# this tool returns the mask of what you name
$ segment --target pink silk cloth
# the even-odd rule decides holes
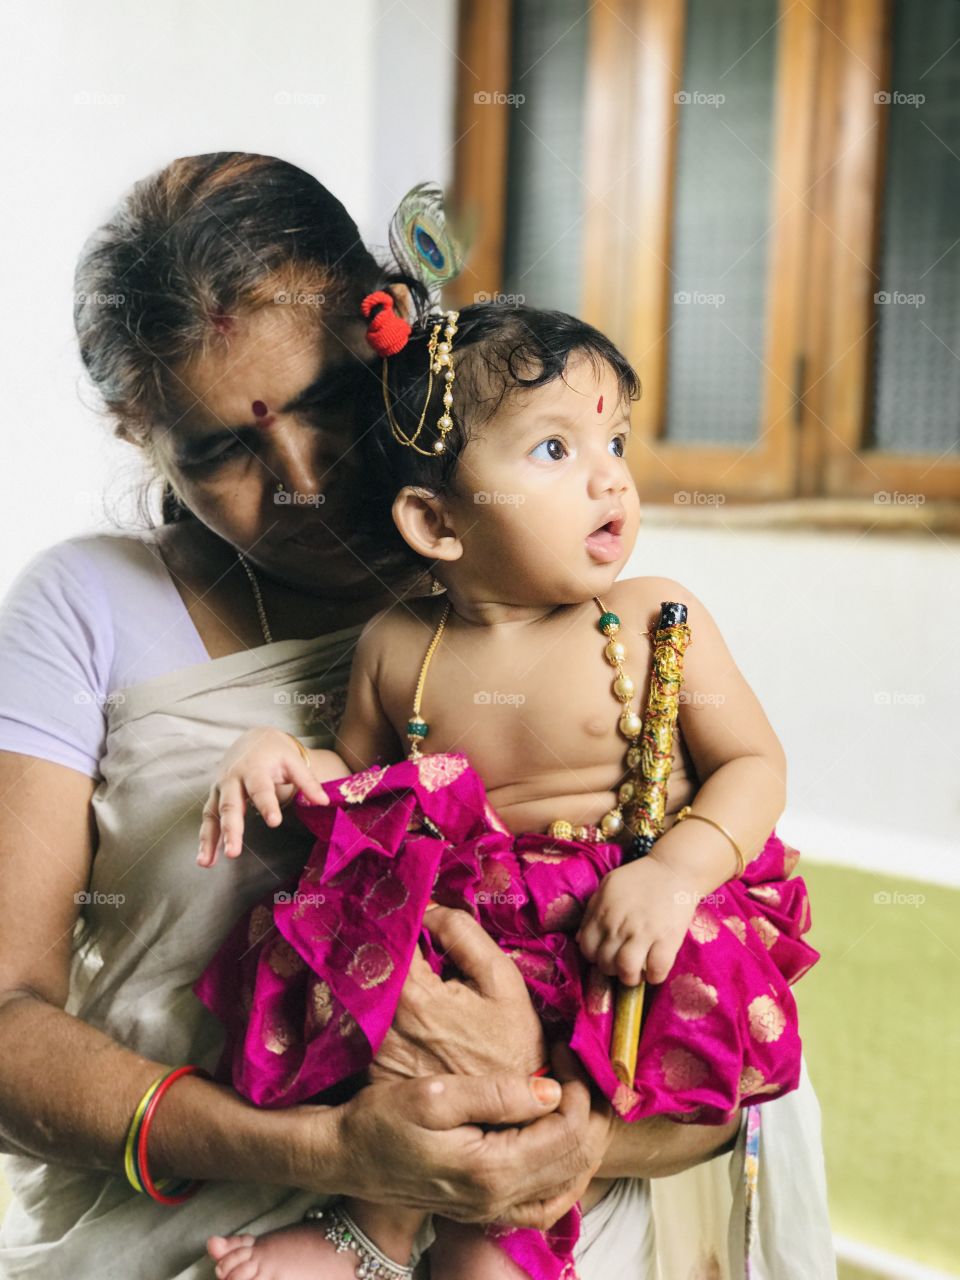
[[[461,753],[435,753],[325,783],[330,805],[313,805],[299,792],[292,810],[317,838],[303,873],[242,916],[194,986],[195,993],[224,1024],[227,1034],[217,1075],[258,1106],[277,1107],[304,1103],[368,1067],[390,1026],[417,945],[437,974],[452,976],[421,922],[429,900],[469,911],[520,969],[549,1040],[567,1043],[620,1117],[627,1121],[664,1113],[686,1123],[723,1124],[743,1105],[779,1096],[797,1087],[801,1047],[791,986],[820,956],[802,937],[811,924],[804,880],[789,876],[799,856],[773,832],[743,874],[700,901],[667,980],[647,990],[634,1087],[619,1083],[609,1061],[616,984],[583,958],[574,940],[584,909],[606,873],[621,864],[621,847],[510,832],[489,803],[481,779]],[[485,1230],[533,1280],[571,1280],[580,1215],[576,1205],[547,1232],[492,1225]]]

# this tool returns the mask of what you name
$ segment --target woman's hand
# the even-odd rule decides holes
[[[249,798],[268,826],[275,827],[282,821],[281,809],[300,789],[315,805],[329,802],[319,779],[345,776],[350,772],[335,753],[327,751],[309,751],[309,766],[295,739],[288,733],[272,727],[248,730],[238,738],[225,755],[203,810],[197,861],[203,867],[214,866],[220,846],[228,857],[238,857],[242,851],[245,809]]]
[[[512,1070],[521,1075],[531,1075],[548,1060],[542,1028],[519,970],[467,911],[438,906],[429,908],[423,920],[439,950],[464,976],[464,980],[441,980],[417,949],[391,1026],[371,1066],[371,1080],[415,1079],[440,1072],[481,1077]]]
[[[380,1081],[367,1087],[333,1112],[338,1118],[335,1171],[330,1167],[334,1156],[319,1143],[315,1177],[299,1183],[324,1192],[335,1175],[337,1192],[385,1204],[396,1203],[437,1213],[461,1222],[500,1222],[543,1230],[555,1223],[579,1197],[597,1160],[597,1128],[592,1124],[589,1091],[579,1079],[560,1086],[554,1081],[502,1074],[487,1077],[435,1076],[417,1080]],[[547,1100],[539,1102],[533,1090],[543,1090]]]

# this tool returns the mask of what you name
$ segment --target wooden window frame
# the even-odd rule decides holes
[[[765,501],[797,497],[866,497],[893,489],[934,499],[960,496],[960,459],[884,452],[870,447],[871,374],[876,325],[874,310],[887,109],[874,100],[889,78],[891,0],[780,0],[770,191],[770,231],[762,251],[769,255],[765,350],[756,354],[764,369],[758,439],[746,446],[669,442],[665,434],[671,291],[670,273],[677,110],[673,95],[682,87],[685,0],[599,0],[590,8],[585,114],[583,317],[614,336],[637,367],[645,390],[634,414],[633,467],[642,498],[667,501],[679,490],[720,491],[733,500]],[[469,269],[453,289],[454,303],[503,290],[509,106],[476,101],[475,94],[510,93],[511,0],[460,0],[454,203],[477,232]]]

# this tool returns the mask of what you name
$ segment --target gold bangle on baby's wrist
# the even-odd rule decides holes
[[[731,844],[737,856],[738,866],[735,874],[736,878],[742,875],[745,869],[746,861],[742,852],[734,838],[728,830],[718,822],[713,819],[694,811],[691,806],[687,804],[677,813],[675,820],[675,824],[680,822],[687,818],[696,818],[707,822],[723,834]]]
[[[310,757],[307,749],[301,741],[291,732],[285,731],[296,745],[308,768],[312,768]]]

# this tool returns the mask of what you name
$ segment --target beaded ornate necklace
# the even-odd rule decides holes
[[[611,689],[621,705],[618,726],[619,731],[629,744],[626,754],[627,770],[635,774],[641,764],[641,751],[638,743],[643,727],[642,718],[631,706],[636,690],[635,682],[626,672],[623,665],[627,655],[625,647],[616,637],[621,627],[621,620],[616,614],[608,610],[598,596],[593,598],[601,613],[597,626],[607,641],[603,651],[606,659],[616,671]],[[628,779],[619,786],[616,806],[603,815],[598,825],[575,825],[564,819],[555,820],[548,828],[548,834],[556,838],[598,843],[613,840],[623,832],[626,821],[625,810],[636,797],[636,784]],[[447,600],[439,623],[424,656],[415,691],[412,714],[407,724],[406,736],[410,745],[407,759],[414,760],[420,757],[422,743],[429,733],[429,724],[421,715],[422,697],[429,664],[440,642],[450,614],[451,604]]]

